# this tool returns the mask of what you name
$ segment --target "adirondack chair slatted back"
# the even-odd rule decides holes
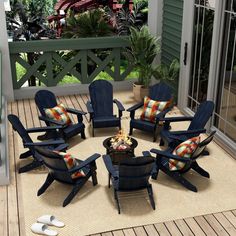
[[[211,101],[206,101],[202,103],[201,103],[198,108],[194,116],[193,120],[192,120],[188,129],[188,130],[203,129],[211,116],[212,116],[214,108],[214,103]]]
[[[213,140],[214,136],[214,135],[216,132],[217,131],[213,131],[207,138],[200,142],[197,148],[193,154],[192,157],[192,159],[195,159],[199,157],[204,149],[205,149],[208,144]]]
[[[33,143],[32,139],[31,138],[24,127],[19,119],[16,115],[10,114],[9,116],[8,114],[8,119],[12,126],[15,131],[19,134],[22,139],[23,143]],[[29,147],[29,148],[33,155],[35,152],[35,151],[34,147]]]
[[[217,131],[213,131],[209,136],[198,144],[198,146],[192,155],[189,162],[185,164],[184,168],[180,171],[183,172],[187,172],[191,167],[192,162],[196,161],[196,160],[200,155],[201,157],[201,155],[203,151],[209,143],[213,140],[214,136],[214,135],[216,132]]]
[[[149,95],[152,100],[159,101],[168,101],[172,99],[173,97],[171,89],[168,85],[162,82],[159,82],[161,83],[156,84],[152,86],[151,86]]]
[[[44,109],[51,108],[55,107],[57,105],[57,101],[55,95],[51,91],[45,90],[39,90],[35,95],[35,102],[42,116],[46,116]]]
[[[96,80],[89,85],[89,90],[91,102],[94,111],[94,115],[95,117],[104,116],[113,116],[113,88],[112,84],[105,80]]]
[[[155,160],[153,157],[145,157],[141,156],[143,157],[127,158],[127,159],[120,162],[119,167],[119,189],[122,190],[132,190],[141,189],[148,186],[148,181],[152,172],[153,168],[154,168]]]
[[[68,169],[64,160],[63,161],[63,157],[56,153],[50,150],[49,149],[36,147],[37,152],[42,156],[43,161],[45,165],[49,170],[52,175],[53,175],[54,179],[59,180],[57,181],[68,183],[72,183],[74,182],[72,178],[71,177],[71,173],[68,172]]]

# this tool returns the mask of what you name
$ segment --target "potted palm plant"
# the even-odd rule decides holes
[[[148,95],[149,90],[149,86],[151,81],[152,76],[156,77],[156,73],[157,67],[153,67],[153,62],[160,50],[160,46],[159,39],[151,34],[147,26],[143,26],[140,30],[132,27],[131,26],[129,39],[130,43],[130,48],[127,48],[125,54],[129,61],[139,73],[138,81],[133,84],[133,89],[134,97],[136,101],[141,101],[144,97],[144,96]]]
[[[161,64],[156,67],[155,72],[155,78],[159,79],[160,80],[167,80],[172,81],[176,79],[178,77],[179,73],[180,65],[178,59],[173,59],[173,60],[170,64],[170,65],[165,64]]]

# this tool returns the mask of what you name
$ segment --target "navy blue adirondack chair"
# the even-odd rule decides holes
[[[90,177],[92,178],[92,182],[94,186],[97,185],[96,163],[96,159],[100,157],[100,155],[96,153],[91,156],[84,161],[76,159],[77,163],[76,167],[71,168],[73,169],[68,169],[64,160],[62,156],[50,150],[42,148],[36,148],[37,152],[41,155],[45,166],[48,168],[49,172],[46,179],[44,183],[38,191],[37,195],[39,196],[44,193],[54,180],[58,181],[62,183],[71,185],[73,186],[72,190],[69,194],[65,199],[63,203],[63,207],[69,204],[83,186],[87,182]],[[78,172],[82,169],[86,176],[74,179],[70,176],[74,173]]]
[[[62,151],[66,150],[68,146],[63,139],[47,140],[49,141],[41,142],[33,142],[29,134],[30,133],[42,132],[53,131],[56,137],[57,136],[54,132],[58,132],[57,130],[61,129],[61,126],[45,127],[44,127],[25,129],[18,117],[16,115],[10,114],[9,116],[8,114],[8,119],[12,126],[15,131],[19,134],[22,139],[22,140],[24,147],[30,149],[20,155],[20,159],[24,159],[32,156],[34,160],[30,163],[20,168],[19,169],[19,173],[21,173],[29,171],[34,169],[42,165],[43,165],[42,159],[41,157],[35,149],[35,147],[40,146],[46,147],[50,148],[54,150]]]
[[[97,80],[92,82],[89,86],[89,92],[91,101],[88,101],[86,105],[87,105],[87,109],[90,115],[90,119],[92,122],[92,134],[94,137],[94,129],[97,128],[113,127],[117,127],[121,128],[121,122],[122,112],[125,110],[123,106],[117,99],[113,99],[113,87],[111,83],[105,80]],[[113,113],[113,103],[117,104],[119,114],[117,118]]]
[[[164,121],[164,127],[161,132],[161,135],[160,146],[163,146],[166,141],[169,144],[173,142],[179,142],[179,143],[184,141],[195,136],[197,136],[202,133],[204,133],[207,131],[204,128],[206,124],[212,115],[213,113],[214,107],[214,103],[211,101],[206,101],[202,103],[201,103],[198,108],[194,116],[192,117],[174,117],[162,118],[159,120]],[[169,129],[171,121],[172,122],[181,122],[183,121],[191,121],[189,126],[187,130],[177,131],[170,131]]]
[[[197,162],[197,158],[203,155],[209,155],[209,153],[206,149],[206,146],[213,140],[215,132],[217,131],[213,131],[208,137],[198,144],[198,146],[195,151],[190,158],[180,157],[176,155],[173,155],[172,153],[175,147],[171,146],[167,150],[163,151],[155,149],[151,149],[150,152],[156,154],[156,165],[157,169],[156,174],[152,175],[153,179],[156,179],[159,171],[160,170],[167,174],[167,175],[171,177],[176,181],[181,184],[186,188],[194,192],[197,192],[197,188],[186,179],[183,175],[191,169],[195,171],[199,174],[203,176],[203,177],[210,178],[210,177],[209,173],[199,166]],[[173,159],[179,161],[184,162],[185,164],[184,168],[180,170],[170,171],[169,166],[169,159]]]
[[[85,112],[70,108],[66,108],[67,112],[72,114],[77,115],[77,123],[74,123],[70,125],[64,125],[61,122],[53,120],[47,117],[45,113],[45,109],[50,108],[57,106],[57,102],[56,97],[51,91],[45,90],[39,90],[35,95],[35,102],[41,114],[42,115],[38,118],[41,120],[45,122],[47,126],[54,125],[63,125],[63,128],[61,130],[61,136],[66,140],[78,134],[81,134],[81,138],[85,139],[85,134],[84,132],[85,126],[83,123],[83,117],[86,113]]]
[[[155,202],[154,202],[152,186],[149,182],[149,179],[151,175],[155,174],[156,170],[155,165],[155,158],[146,156],[131,158],[130,157],[121,161],[118,166],[112,164],[111,156],[107,155],[103,155],[103,159],[107,169],[111,177],[112,183],[114,190],[114,194],[118,209],[118,213],[120,214],[120,205],[118,196],[118,192],[135,191],[143,189],[147,189],[147,190],[152,208],[155,210]]]
[[[145,131],[150,132],[153,134],[153,142],[157,141],[156,140],[157,134],[157,128],[159,124],[159,118],[164,117],[171,110],[173,106],[171,106],[158,114],[156,118],[156,122],[154,123],[140,119],[135,117],[135,111],[140,108],[143,107],[144,103],[143,101],[127,109],[127,111],[130,112],[130,119],[131,117],[130,124],[130,130],[129,135],[132,135],[134,127],[136,129],[137,129]],[[173,95],[172,90],[168,85],[162,82],[151,86],[149,94],[149,96],[152,100],[159,101],[170,101],[173,99]]]

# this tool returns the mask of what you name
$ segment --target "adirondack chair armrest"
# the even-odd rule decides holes
[[[151,154],[149,151],[144,151],[142,152],[143,156],[147,157],[152,155]]]
[[[172,122],[177,122],[186,121],[190,121],[194,118],[192,117],[188,117],[184,116],[182,117],[166,117],[160,118],[160,121],[169,122],[169,123]]]
[[[63,128],[64,127],[58,125],[56,126],[51,126],[41,127],[37,127],[26,129],[27,133],[33,133],[40,132],[53,131],[58,130]]]
[[[122,112],[126,110],[125,109],[121,102],[116,99],[113,99],[113,102],[117,105],[119,113],[119,118],[122,117]]]
[[[177,160],[185,163],[190,162],[191,159],[190,158],[180,157],[176,155],[173,155],[172,153],[165,151],[163,151],[155,149],[151,149],[150,152],[154,153],[158,156],[155,158],[165,157],[165,158]]]
[[[69,170],[67,170],[71,173],[72,173],[76,172],[89,165],[90,165],[96,161],[96,159],[100,157],[101,155],[97,153],[94,154],[88,158],[84,161],[82,162],[77,166]]]
[[[170,110],[171,112],[172,107],[170,107],[161,112],[156,115],[156,122],[158,125],[159,121],[162,121],[162,118],[165,118],[165,116]]]
[[[128,112],[131,112],[136,110],[142,107],[144,103],[142,102],[140,102],[127,109]]]
[[[55,140],[40,142],[28,143],[24,143],[24,147],[39,146],[54,146],[62,144],[66,143],[65,142],[63,139],[57,139],[59,140]]]
[[[109,155],[103,155],[103,159],[106,167],[108,171],[112,176],[114,179],[118,179],[119,177],[113,166],[111,158]]]
[[[61,122],[53,120],[49,118],[43,116],[39,116],[39,120],[41,120],[55,125],[59,125],[60,127],[60,125],[64,127],[67,126]]]
[[[82,111],[70,108],[66,108],[66,111],[69,113],[77,115],[77,118],[78,122],[82,122],[83,120],[83,115],[87,114],[87,113]]]
[[[126,110],[129,112],[130,112],[130,118],[133,119],[134,119],[135,113],[136,110],[142,107],[144,103],[143,102],[139,102],[139,103],[134,105]]]
[[[73,114],[78,115],[85,115],[88,113],[83,111],[82,111],[71,108],[66,108],[66,111]]]
[[[90,101],[87,101],[86,106],[88,112],[90,116],[89,118],[90,120],[91,121],[94,115],[94,111],[92,105]]]
[[[86,106],[86,107],[88,111],[88,113],[94,113],[94,111],[92,107],[92,105],[90,101],[87,101]]]
[[[171,134],[173,137],[175,136],[182,135],[180,136],[185,135],[196,135],[196,136],[202,133],[206,133],[206,129],[195,129],[197,130],[192,130],[176,131],[172,131]],[[176,140],[178,138],[177,136]]]
[[[65,143],[58,145],[53,149],[56,151],[66,151],[69,146],[69,144]]]

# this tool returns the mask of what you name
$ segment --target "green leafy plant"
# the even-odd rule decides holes
[[[174,59],[170,65],[162,64],[158,65],[154,73],[155,73],[155,78],[162,80],[169,80],[173,81],[173,80],[177,79],[177,78],[179,74],[180,65],[178,60],[176,59]]]
[[[63,31],[63,37],[70,38],[87,37],[91,37],[108,36],[112,34],[113,30],[106,19],[105,14],[104,16],[104,11],[98,8],[99,9],[95,9],[89,10],[83,13],[75,15],[72,11],[69,16],[69,17],[66,18],[66,26]]]
[[[48,27],[47,28],[44,11],[45,4],[45,0],[42,1],[40,0],[23,1],[19,0],[11,0],[11,11],[6,13],[7,25],[8,33],[13,36],[13,41],[22,41],[39,40],[44,37],[51,38],[56,38],[56,32]],[[41,53],[31,52],[26,53],[27,58],[27,62],[31,65],[35,63],[40,55]],[[32,75],[29,80],[29,86],[36,86],[36,78]],[[45,69],[40,66],[39,70],[43,71]]]
[[[120,35],[129,35],[130,33],[130,29],[131,27],[138,28],[142,27],[143,25],[147,23],[147,12],[143,12],[146,7],[146,2],[141,2],[141,1],[135,4],[134,3],[133,11],[131,11],[127,8],[123,8],[119,11],[115,13],[109,8],[105,8],[106,14],[107,17],[116,30],[119,36]]]
[[[152,64],[155,58],[158,54],[160,50],[160,47],[159,38],[157,38],[150,33],[148,27],[144,26],[139,30],[133,27],[130,29],[131,33],[129,37],[130,45],[130,46],[124,54],[139,73],[138,84],[143,86],[147,88],[149,86],[152,76],[156,77],[157,73],[157,67],[154,67]]]

